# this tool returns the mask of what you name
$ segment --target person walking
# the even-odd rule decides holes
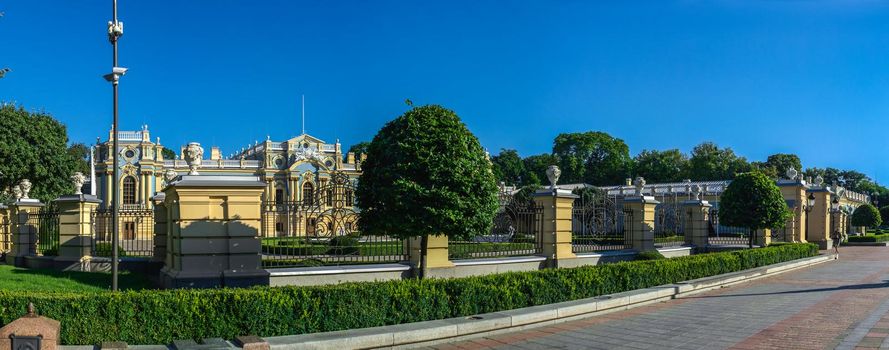
[[[845,233],[841,233],[839,230],[835,230],[832,235],[834,251],[835,255],[835,260],[839,259],[838,258],[839,253],[838,249],[840,245],[843,241],[847,239],[847,235]]]

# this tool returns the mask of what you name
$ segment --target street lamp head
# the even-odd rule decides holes
[[[816,199],[815,198],[814,194],[810,193],[808,197],[807,196],[807,201],[806,205],[808,210],[810,210],[814,207]]]
[[[834,212],[838,212],[839,210],[839,199],[836,197],[835,196],[831,202],[831,210]]]

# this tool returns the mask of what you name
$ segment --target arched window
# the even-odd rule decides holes
[[[304,203],[306,204],[310,204],[314,203],[314,187],[311,183],[307,182],[302,186],[302,198]]]
[[[284,190],[282,189],[276,189],[275,192],[275,200],[276,204],[283,204],[285,199],[284,196]]]
[[[130,176],[128,176],[123,179],[122,185],[123,187],[122,189],[123,193],[122,204],[136,204],[136,179]]]

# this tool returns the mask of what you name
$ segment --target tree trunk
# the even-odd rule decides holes
[[[751,249],[753,248],[754,236],[756,234],[756,230],[750,229],[749,240],[749,248]]]
[[[425,277],[425,270],[427,265],[428,241],[428,235],[421,236],[421,244],[420,251],[421,257],[419,260],[420,263],[418,269],[418,275],[421,279]]]

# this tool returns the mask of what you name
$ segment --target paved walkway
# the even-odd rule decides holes
[[[889,247],[842,247],[841,259],[693,296],[601,316],[518,332],[498,335],[431,347],[438,349],[754,349],[889,349]]]

